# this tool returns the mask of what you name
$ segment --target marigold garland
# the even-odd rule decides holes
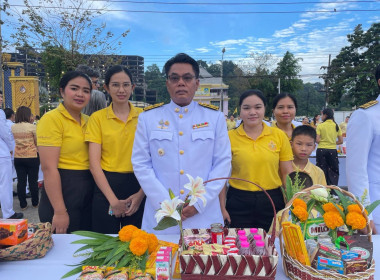
[[[130,250],[134,255],[138,256],[142,256],[148,249],[148,242],[146,239],[139,237],[137,237],[132,239],[129,246]]]
[[[132,238],[133,233],[137,230],[139,230],[138,228],[132,225],[129,225],[125,226],[118,232],[120,241],[127,242],[131,240]]]
[[[293,214],[302,222],[306,221],[308,217],[308,213],[306,209],[301,206],[297,206],[292,209]]]
[[[364,216],[360,213],[354,212],[349,212],[346,216],[346,224],[352,227],[353,230],[358,229],[363,229],[366,225],[366,220]]]
[[[296,198],[293,202],[293,204],[292,204],[294,208],[297,207],[301,207],[305,209],[305,210],[307,209],[307,205],[306,204],[302,199]]]
[[[324,221],[327,227],[331,229],[335,229],[336,228],[344,225],[344,223],[343,219],[339,213],[338,211],[328,211],[323,215]]]
[[[335,207],[333,203],[329,202],[329,203],[324,204],[322,207],[325,212],[331,212],[333,211],[339,213],[339,212],[336,207]],[[336,205],[343,213],[343,209],[344,210],[342,206],[338,205]]]
[[[155,251],[158,245],[158,240],[155,234],[148,234],[148,250],[149,254],[150,254]]]
[[[355,212],[361,214],[362,214],[362,212],[358,204],[352,204],[347,207],[348,212]],[[367,216],[368,214],[368,212],[365,208],[364,210],[366,214]]]

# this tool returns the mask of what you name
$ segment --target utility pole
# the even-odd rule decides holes
[[[321,76],[320,78],[323,78],[325,82],[325,107],[323,108],[327,108],[328,107],[329,99],[329,73],[331,65],[331,54],[329,54],[328,66],[322,66],[321,69],[326,69],[327,73]]]
[[[278,78],[278,87],[277,85],[278,90],[278,94],[282,93],[281,92],[281,84],[280,80],[282,79]]]
[[[222,52],[221,69],[221,82],[220,99],[220,111],[223,112],[223,100],[224,102],[223,93],[223,59],[225,51],[225,47],[224,49],[223,47]]]

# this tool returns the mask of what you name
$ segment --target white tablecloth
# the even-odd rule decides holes
[[[26,279],[31,280],[58,280],[66,273],[73,268],[66,265],[75,265],[76,264],[81,261],[82,257],[73,257],[73,253],[82,245],[78,244],[70,244],[72,241],[83,238],[75,235],[53,235],[54,245],[44,258],[34,260],[26,261],[0,262],[0,280],[22,280]],[[374,249],[373,255],[376,261],[380,261],[380,235],[373,235]],[[276,276],[276,280],[288,279],[285,275],[282,266],[282,261],[280,255]],[[176,235],[163,235],[158,237],[159,239],[174,242],[178,242],[179,237]],[[380,279],[380,273],[377,268],[374,279]],[[278,252],[280,253],[279,241],[276,238],[276,247]],[[77,276],[74,276],[66,279],[74,280]]]

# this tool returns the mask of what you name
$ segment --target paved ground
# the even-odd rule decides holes
[[[27,198],[28,206],[28,207],[26,210],[22,211],[20,207],[18,198],[19,197],[15,196],[13,198],[13,208],[15,212],[21,212],[24,214],[24,218],[28,219],[28,223],[38,223],[39,221],[38,212],[38,208],[36,208],[32,207],[32,205],[31,198]],[[16,183],[14,183],[14,191],[16,191]],[[0,216],[2,219],[2,214],[0,210]]]

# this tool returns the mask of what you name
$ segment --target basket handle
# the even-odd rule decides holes
[[[269,199],[272,206],[274,212],[274,216],[273,223],[272,233],[269,239],[268,240],[268,245],[273,246],[274,246],[275,237],[276,223],[276,210],[273,201],[270,196],[266,191],[265,189],[264,189],[260,186],[259,185],[248,180],[232,177],[219,177],[221,178],[216,178],[205,181],[202,183],[206,184],[213,181],[222,180],[238,180],[246,182],[254,185],[261,189],[266,195]]]
[[[310,194],[310,191],[316,189],[323,188],[327,188],[337,190],[344,194],[345,195],[353,199],[354,202],[358,204],[366,221],[366,226],[368,231],[367,235],[370,242],[372,241],[372,230],[370,225],[369,222],[368,216],[366,215],[364,206],[356,198],[353,194],[338,187],[334,185],[329,185],[325,186],[317,184],[316,184],[312,186],[304,189],[299,192],[296,193],[287,203],[281,216],[281,225],[284,220],[286,215],[286,214],[292,205],[294,200],[300,196],[304,194]],[[285,252],[285,250],[283,244],[282,228],[280,230],[279,237],[280,249],[283,256]],[[285,263],[284,265],[284,269],[286,267]],[[286,274],[288,273],[286,270]],[[284,263],[284,258],[283,261]]]

